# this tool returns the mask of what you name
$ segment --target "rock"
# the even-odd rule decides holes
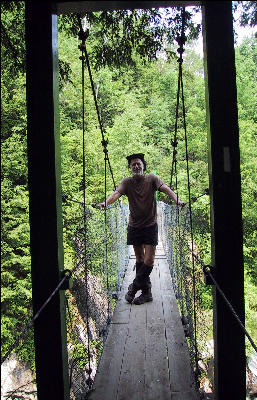
[[[28,400],[34,400],[37,398],[36,393],[37,390],[34,377],[31,370],[23,363],[19,360],[15,354],[13,354],[1,365],[1,399],[5,399],[7,395],[13,392],[18,396],[23,396]]]

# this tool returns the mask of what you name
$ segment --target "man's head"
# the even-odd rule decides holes
[[[143,175],[144,172],[146,168],[146,163],[144,159],[144,154],[140,153],[136,153],[129,156],[127,156],[128,163],[128,167],[129,167],[133,175]]]

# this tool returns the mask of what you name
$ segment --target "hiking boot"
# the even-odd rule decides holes
[[[133,303],[137,305],[140,305],[146,303],[144,302],[149,302],[153,301],[153,299],[151,291],[151,285],[148,285],[148,287],[142,289],[142,294],[136,298],[135,298]]]
[[[142,289],[142,295],[143,293],[147,294],[149,289],[151,293],[151,285],[149,276],[153,268],[153,267],[146,266],[144,263],[136,263],[136,276],[132,284],[129,285],[127,294],[125,295],[125,299],[130,303],[132,303],[134,299],[135,295],[139,289]],[[150,301],[152,300],[147,300]]]
[[[126,295],[125,294],[125,299],[130,303],[132,303],[134,299],[135,295],[140,288],[141,284],[139,276],[140,272],[141,269],[144,263],[142,262],[136,262],[133,269],[136,269],[136,276],[133,282],[128,287],[128,291]]]
[[[135,305],[139,305],[144,304],[144,303],[153,301],[153,299],[151,291],[148,292],[150,293],[143,293],[142,291],[142,294],[136,298],[135,298],[133,302]]]
[[[134,282],[132,283],[128,286],[128,291],[125,296],[125,298],[127,302],[132,303],[134,299],[135,295],[139,289],[135,284]]]

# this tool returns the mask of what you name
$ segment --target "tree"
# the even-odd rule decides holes
[[[239,21],[240,25],[244,27],[247,26],[253,27],[257,25],[257,5],[256,1],[234,1],[233,4],[233,9],[234,13],[239,10],[240,14]]]
[[[125,64],[132,65],[133,61],[132,53],[135,52],[145,59],[155,59],[158,51],[162,49],[164,44],[173,42],[180,30],[181,18],[179,7],[170,9],[126,10],[112,11],[88,12],[81,16],[73,15],[63,15],[59,16],[59,30],[66,32],[70,36],[77,37],[80,26],[80,19],[84,19],[89,28],[94,43],[92,51],[94,55],[93,64],[98,68],[105,65],[120,66]],[[25,71],[25,54],[24,13],[25,1],[5,1],[1,4],[2,12],[5,16],[1,20],[1,24],[3,56],[6,68],[9,68],[11,74],[14,75],[19,71]],[[188,37],[192,39],[197,38],[200,32],[200,25],[192,22],[192,13],[186,10],[186,23],[188,30]],[[69,73],[69,66],[61,60],[60,67],[61,77],[65,79]],[[199,12],[200,8],[196,6],[195,11]]]

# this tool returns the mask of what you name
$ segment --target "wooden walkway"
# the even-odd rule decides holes
[[[124,298],[128,286],[132,281],[135,275],[133,269],[135,258],[131,256],[127,272],[125,276],[120,298],[117,304],[96,376],[93,390],[89,396],[90,400],[198,400],[195,390],[191,373],[188,349],[184,336],[184,332],[174,294],[167,262],[161,244],[159,244],[151,277],[153,298],[153,302],[142,305],[128,304]]]

